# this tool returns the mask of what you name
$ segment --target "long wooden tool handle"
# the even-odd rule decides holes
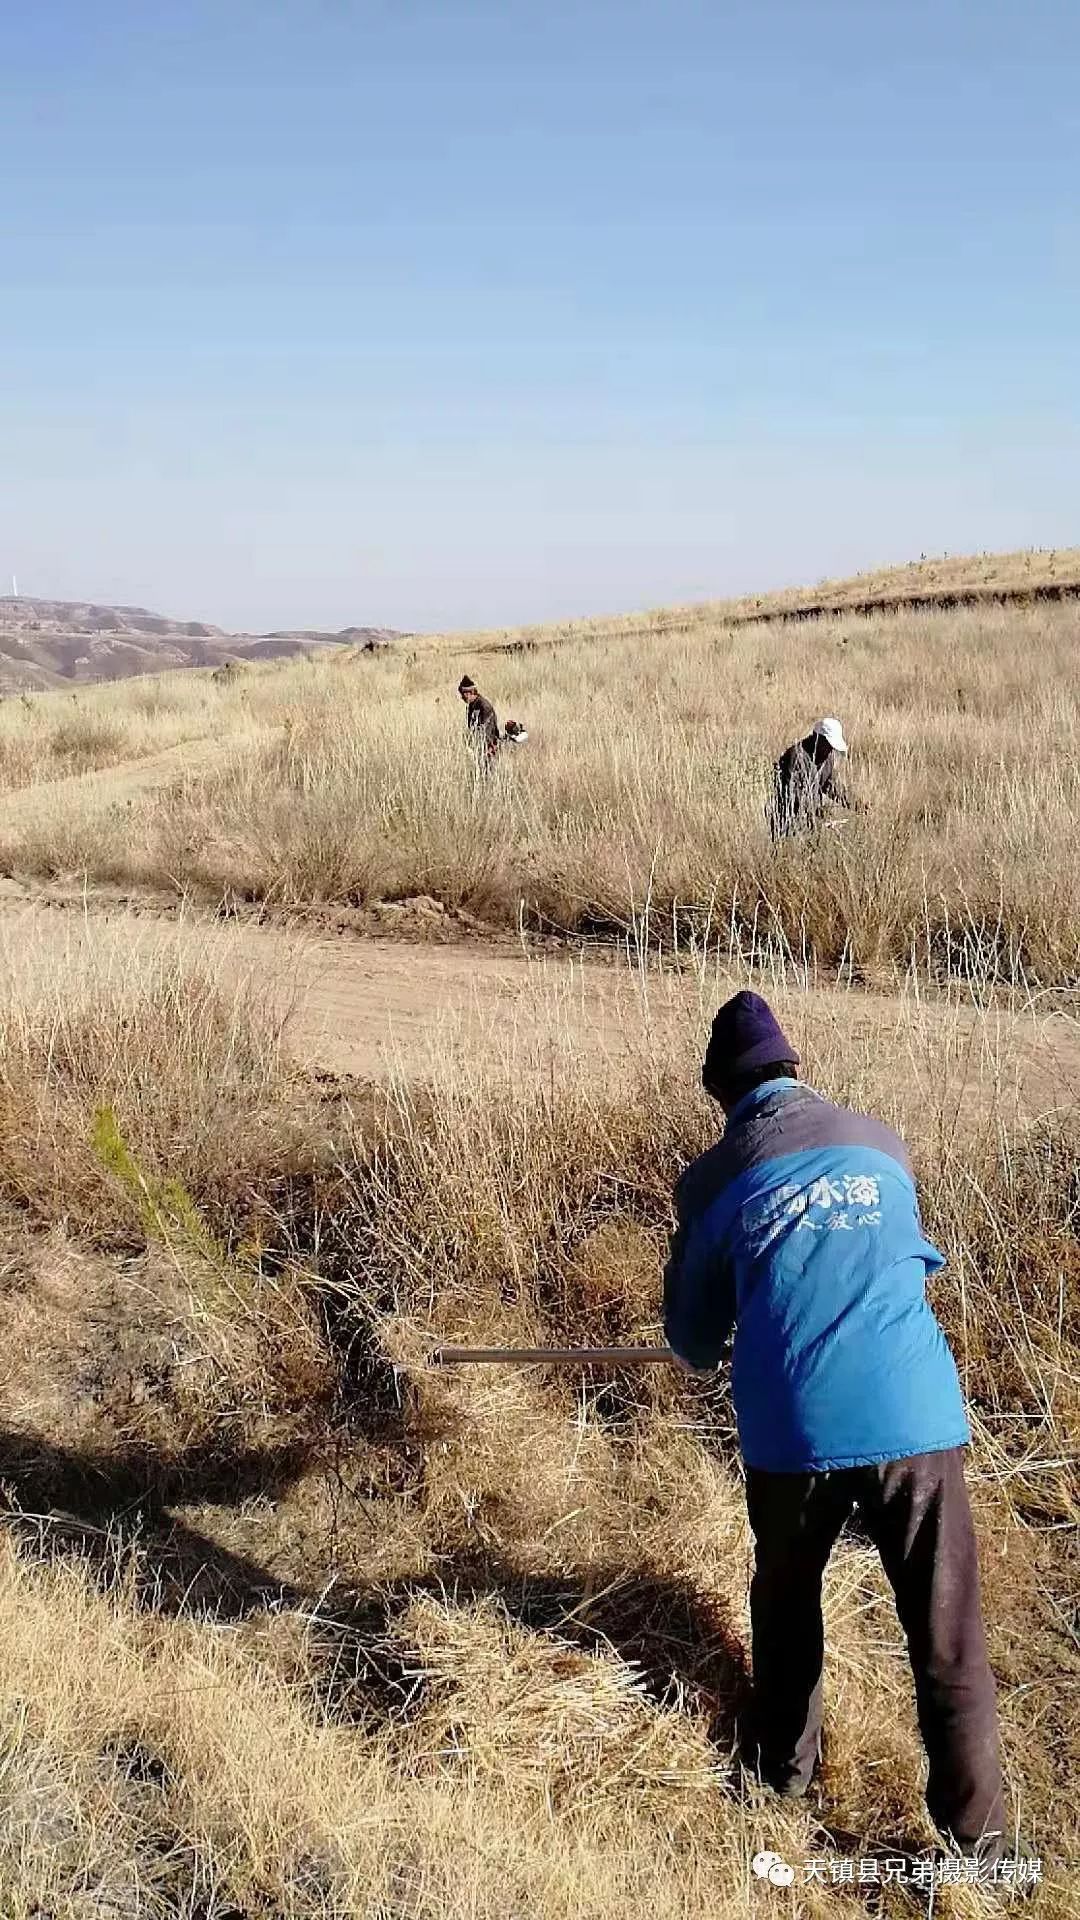
[[[614,1366],[650,1364],[675,1364],[675,1357],[670,1347],[620,1346],[577,1348],[470,1348],[447,1346],[435,1350],[431,1362],[436,1366],[475,1364],[550,1364],[570,1366],[605,1365]]]

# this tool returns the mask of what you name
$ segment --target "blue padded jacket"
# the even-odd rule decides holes
[[[903,1144],[884,1124],[838,1107],[791,1078],[763,1083],[734,1108],[722,1141],[687,1168],[676,1189],[677,1226],[664,1279],[664,1328],[673,1350],[696,1368],[716,1367],[733,1326],[732,1388],[742,1454],[750,1467],[777,1472],[828,1471],[965,1445],[970,1438],[954,1358],[924,1294],[926,1276],[944,1266],[944,1258],[923,1234],[912,1173]]]

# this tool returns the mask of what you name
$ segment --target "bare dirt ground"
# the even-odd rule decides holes
[[[433,944],[337,931],[211,920],[97,895],[51,895],[9,882],[0,885],[0,974],[18,961],[44,977],[84,977],[88,963],[114,977],[178,961],[243,992],[285,1019],[285,1045],[299,1065],[311,1071],[363,1079],[426,1079],[451,1048],[505,1057],[508,1071],[546,1073],[557,1063],[595,1075],[618,1071],[631,1051],[640,1059],[643,1043],[661,1060],[691,1056],[716,1005],[739,982],[719,972],[702,978],[657,971],[642,975],[622,960],[532,953],[510,940]],[[848,991],[827,985],[785,985],[770,993],[813,1068],[815,1056],[850,1064],[851,1074],[916,1087],[948,1060],[957,1113],[985,1108],[991,1095],[1018,1096],[1029,1113],[1080,1103],[1080,1022],[1050,999],[1017,1012],[901,994]]]
[[[629,1004],[640,1001],[629,975],[604,964],[531,957],[512,942],[437,944],[264,925],[215,921],[110,902],[92,894],[51,899],[8,884],[0,886],[0,959],[14,951],[40,971],[78,974],[87,961],[117,976],[175,961],[213,975],[229,990],[252,990],[255,1000],[286,1019],[287,1045],[299,1064],[314,1070],[370,1078],[394,1071],[421,1078],[451,1034],[468,1045],[488,1046],[513,1037],[516,1051],[542,1048],[556,1027],[592,1055],[623,1051]],[[671,1018],[671,993],[664,996],[663,1018]]]

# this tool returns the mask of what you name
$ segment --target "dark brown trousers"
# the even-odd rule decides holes
[[[1004,1827],[995,1691],[986,1651],[973,1524],[963,1470],[963,1449],[951,1449],[878,1465],[820,1473],[778,1474],[747,1468],[747,1501],[757,1551],[751,1592],[754,1686],[753,1752],[763,1775],[777,1790],[797,1794],[808,1786],[819,1756],[823,1708],[822,1674],[824,1645],[821,1594],[823,1570],[846,1519],[856,1508],[881,1557],[907,1640],[914,1680],[919,1723],[929,1763],[927,1804],[940,1830],[967,1844]]]

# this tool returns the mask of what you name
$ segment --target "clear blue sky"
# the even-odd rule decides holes
[[[0,23],[0,581],[17,568],[21,592],[135,601],[232,625],[491,624],[722,594],[917,556],[918,552],[1080,541],[1080,8],[1064,0],[406,0],[7,0]]]

